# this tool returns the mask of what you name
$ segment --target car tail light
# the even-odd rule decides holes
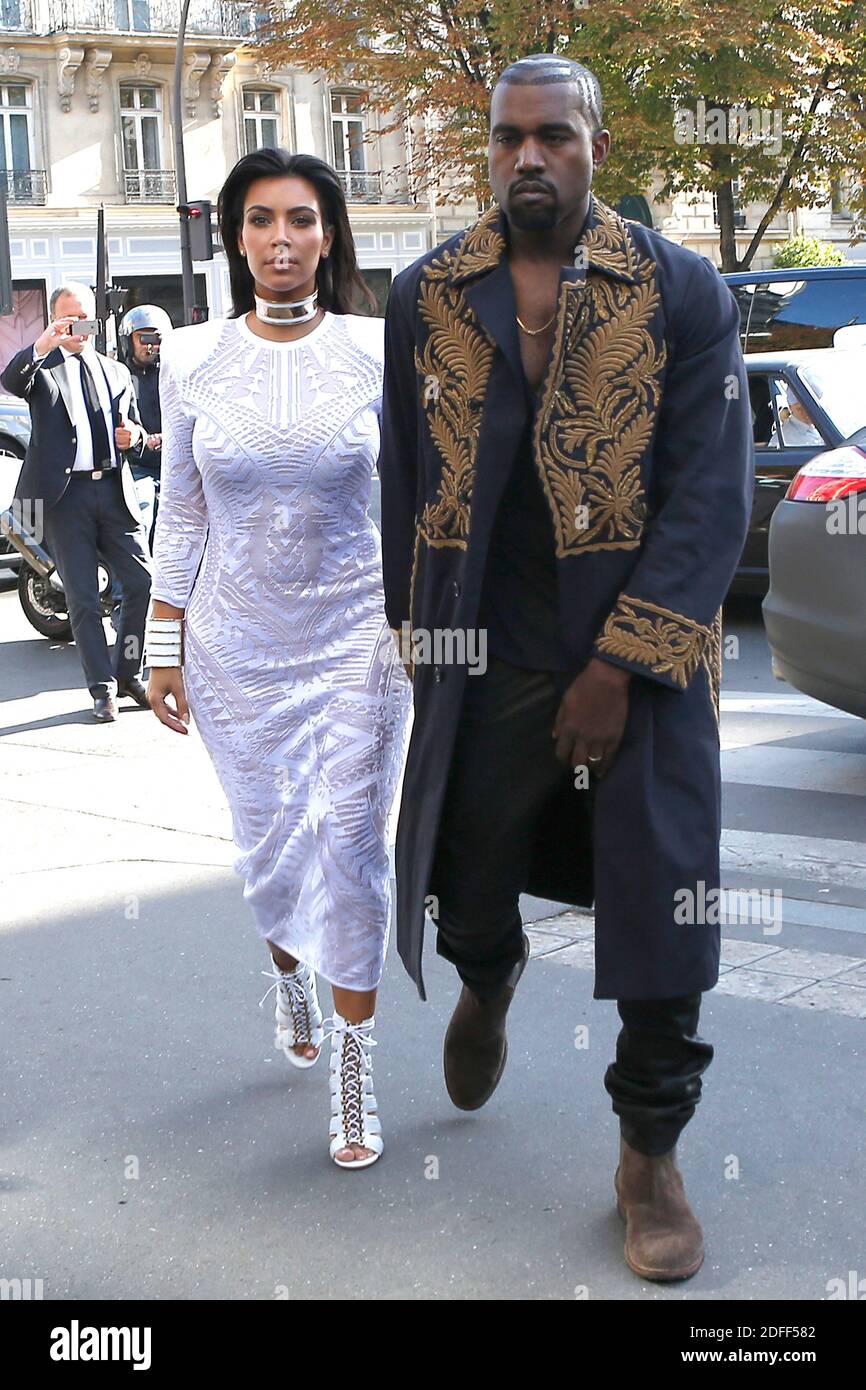
[[[786,499],[824,503],[861,491],[866,491],[866,453],[857,446],[847,446],[820,453],[810,460],[793,478],[786,493]]]

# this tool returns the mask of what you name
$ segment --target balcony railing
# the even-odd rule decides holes
[[[177,34],[181,9],[180,0],[48,0],[49,32],[79,32],[165,34]],[[192,0],[187,23],[187,33],[253,39],[267,26],[267,11],[230,0]],[[0,0],[0,5],[30,4],[32,0]]]
[[[14,204],[37,205],[44,205],[46,194],[46,171],[40,170],[25,169],[0,171],[0,178],[4,181],[7,201]]]
[[[349,203],[391,204],[398,203],[402,204],[415,202],[412,193],[405,185],[405,174],[397,170],[351,171],[338,170],[337,173]]]
[[[176,204],[177,200],[175,171],[169,170],[143,170],[139,171],[123,170],[125,200],[127,203]]]
[[[337,171],[348,202],[378,203],[382,201],[382,176],[381,171]]]

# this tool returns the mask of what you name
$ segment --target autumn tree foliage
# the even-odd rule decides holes
[[[498,73],[513,59],[536,51],[568,55],[593,68],[601,83],[613,150],[595,185],[601,197],[614,203],[625,193],[647,192],[654,176],[662,180],[658,197],[706,189],[716,194],[723,268],[748,267],[772,218],[779,211],[826,201],[834,179],[850,177],[853,237],[866,237],[866,0],[826,0],[813,4],[770,3],[766,0],[726,0],[720,5],[669,0],[446,0],[276,0],[263,50],[272,66],[300,66],[323,73],[329,81],[361,87],[380,114],[380,129],[409,131],[412,189],[419,201],[432,186],[441,200],[455,202],[470,196],[483,206],[489,201],[486,150],[490,95]],[[741,258],[736,257],[735,202],[768,205]]]

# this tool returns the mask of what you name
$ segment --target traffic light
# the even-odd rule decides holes
[[[213,236],[211,220],[212,206],[210,200],[200,200],[187,204],[179,209],[182,215],[186,215],[188,219],[191,256],[193,261],[207,261],[213,259]]]
[[[13,313],[13,301],[11,259],[6,201],[5,177],[0,172],[0,316]]]

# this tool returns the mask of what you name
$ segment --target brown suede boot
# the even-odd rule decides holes
[[[704,1259],[702,1230],[688,1203],[681,1174],[676,1163],[676,1146],[666,1154],[654,1157],[645,1155],[630,1147],[621,1136],[619,1165],[614,1178],[618,1212],[626,1223],[625,1259],[630,1269],[642,1278],[661,1282],[687,1279],[696,1273]]]
[[[529,940],[524,934],[524,953],[502,990],[492,999],[482,1001],[464,984],[445,1036],[443,1060],[446,1087],[450,1098],[456,1107],[469,1111],[481,1108],[493,1094],[503,1074],[507,1057],[507,1040],[505,1030],[505,1018],[529,953]]]

